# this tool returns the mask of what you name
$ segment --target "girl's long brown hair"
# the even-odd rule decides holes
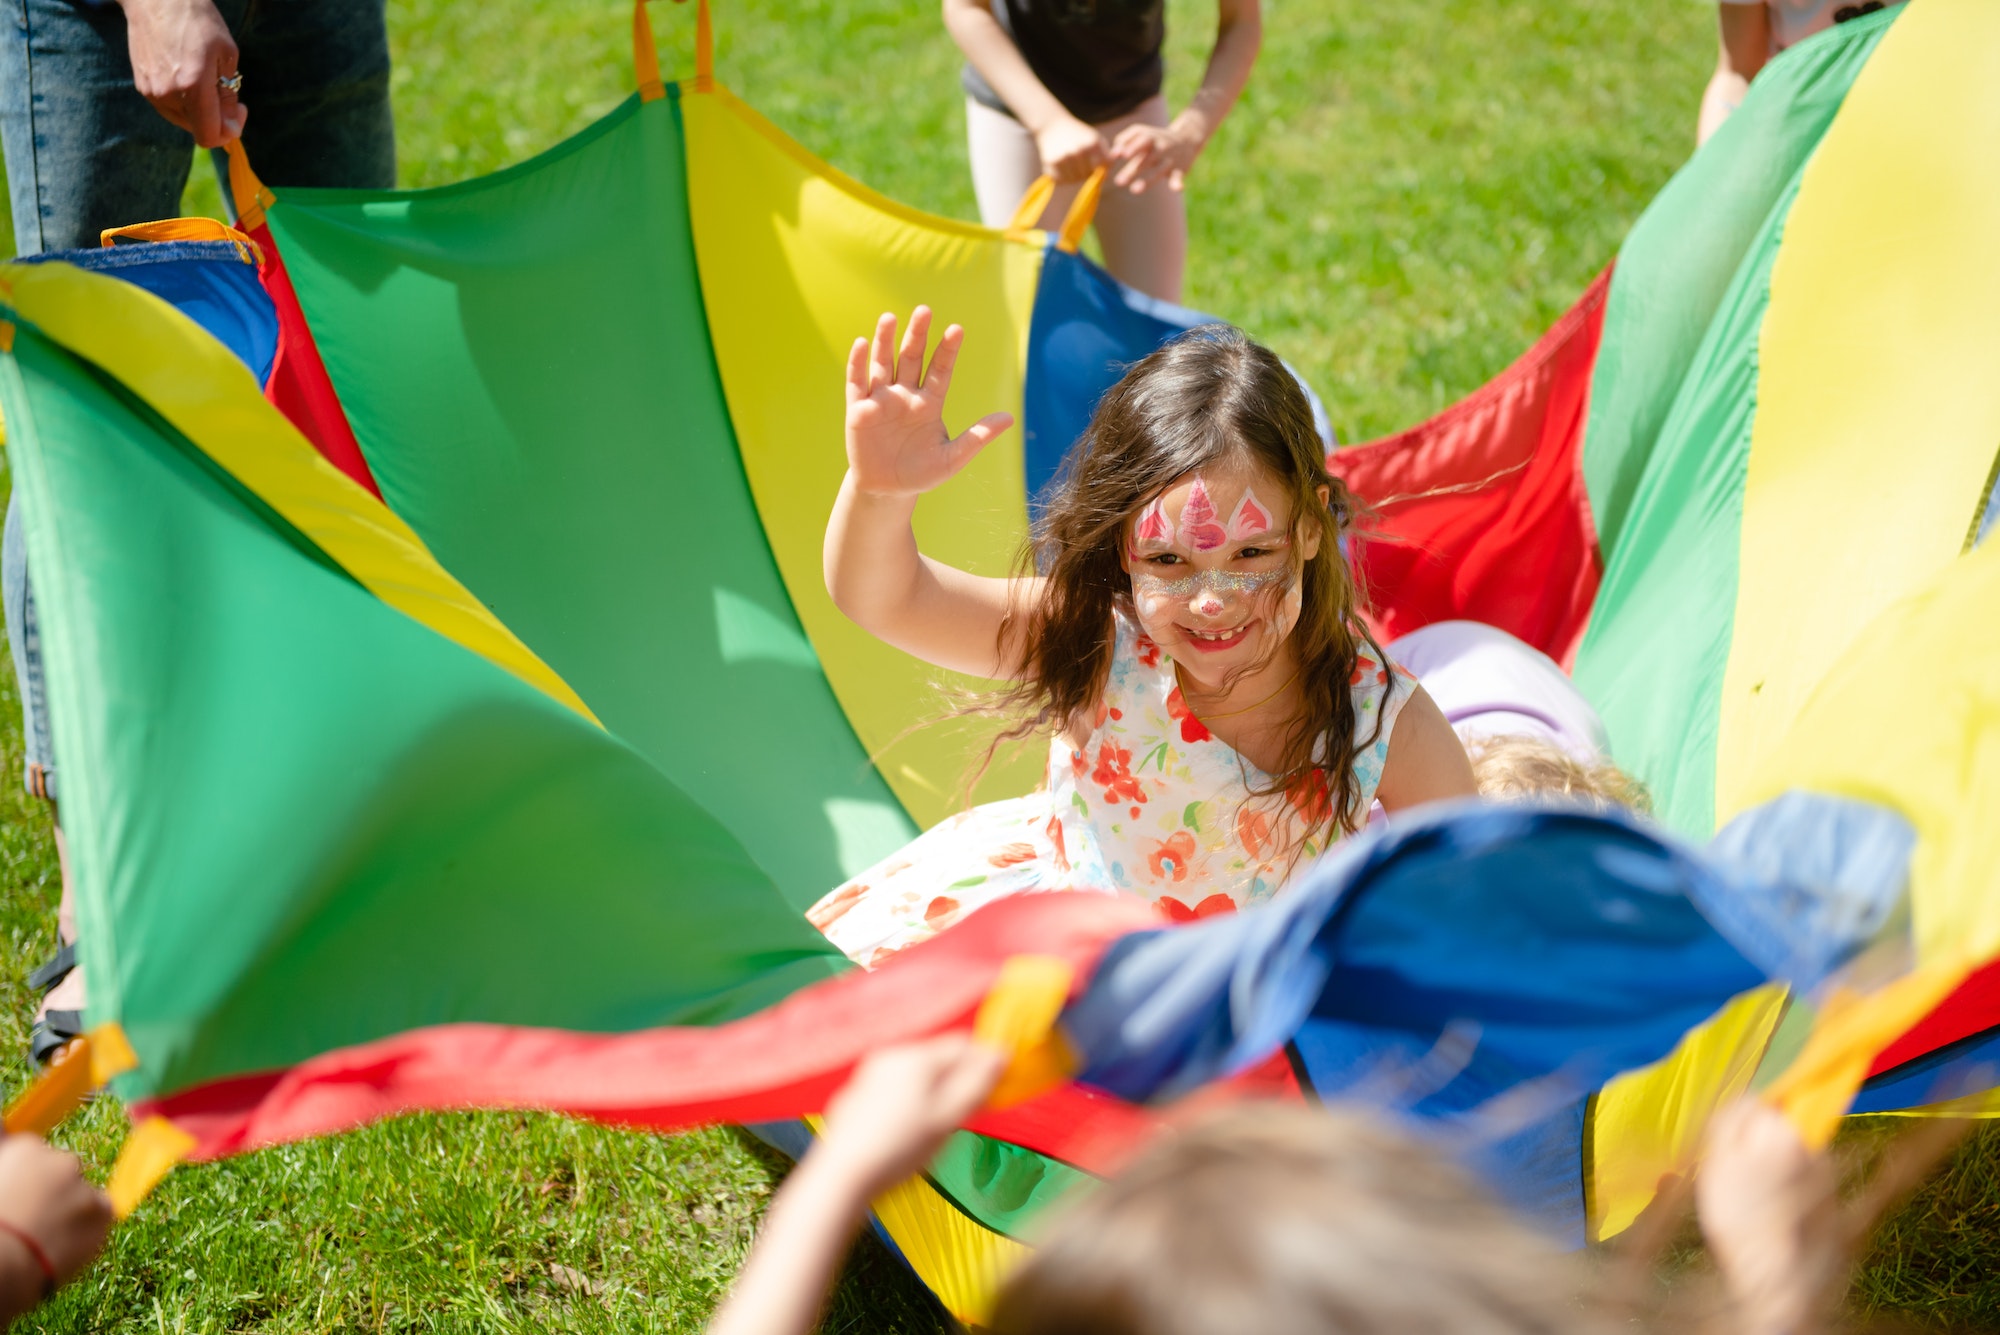
[[[1378,663],[1387,662],[1355,614],[1359,594],[1338,542],[1356,504],[1342,483],[1328,474],[1310,404],[1299,383],[1275,355],[1227,325],[1192,330],[1139,361],[1102,399],[1088,428],[1048,493],[1022,564],[1046,575],[1046,592],[1038,606],[1016,613],[1007,630],[1021,682],[997,702],[1022,720],[1007,737],[1088,725],[1109,676],[1114,611],[1135,617],[1130,580],[1120,560],[1128,523],[1147,502],[1192,472],[1230,464],[1252,462],[1282,486],[1292,504],[1294,561],[1302,592],[1301,616],[1292,633],[1304,706],[1287,737],[1274,785],[1262,795],[1289,793],[1307,839],[1331,828],[1351,833],[1366,816],[1352,765],[1357,752],[1380,739],[1380,713],[1368,737],[1358,740],[1351,684],[1361,644],[1369,644]],[[1318,535],[1317,553],[1308,561],[1297,561],[1308,532]]]

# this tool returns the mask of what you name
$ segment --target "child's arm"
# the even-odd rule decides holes
[[[1750,83],[1769,59],[1771,37],[1770,14],[1763,1],[1724,0],[1718,5],[1720,35],[1718,65],[1703,95],[1698,122],[1698,146],[1706,141],[1743,100]]]
[[[1413,685],[1413,694],[1396,716],[1377,796],[1386,811],[1390,812],[1432,801],[1477,796],[1477,787],[1465,749],[1440,708],[1421,685]]]
[[[1696,1179],[1697,1214],[1708,1248],[1736,1310],[1738,1335],[1807,1335],[1823,1328],[1844,1277],[1848,1254],[1833,1168],[1826,1155],[1809,1150],[1781,1112],[1752,1098],[1718,1110],[1709,1124],[1703,1165]]]
[[[948,480],[1013,420],[1005,413],[989,414],[953,438],[944,426],[942,408],[964,331],[954,324],[944,332],[926,373],[922,361],[932,313],[919,305],[898,351],[894,314],[881,316],[872,339],[857,339],[850,352],[847,374],[846,444],[849,466],[828,524],[824,548],[824,578],[833,601],[850,619],[882,640],[934,665],[987,678],[1009,678],[1019,672],[1017,657],[1003,640],[1012,614],[1031,608],[1040,595],[1040,580],[981,577],[932,560],[919,551],[911,525],[918,496]]]
[[[1212,137],[1244,89],[1261,47],[1261,0],[1219,0],[1217,37],[1199,91],[1166,128],[1137,124],[1123,129],[1111,146],[1110,159],[1124,164],[1112,178],[1112,183],[1142,194],[1149,184],[1163,180],[1170,190],[1182,190],[1186,172]]]
[[[1106,146],[1095,129],[1070,112],[1039,80],[1012,40],[993,15],[986,0],[943,0],[943,19],[948,31],[967,59],[1034,138],[1045,172],[1060,184],[1081,181],[1107,160]]]
[[[983,1104],[1007,1064],[1004,1054],[976,1045],[968,1034],[956,1033],[879,1052],[865,1060],[830,1105],[822,1135],[786,1181],[773,1203],[750,1255],[723,1306],[709,1326],[709,1335],[805,1335],[813,1326],[837,1269],[873,1198],[923,1168],[948,1135]]]

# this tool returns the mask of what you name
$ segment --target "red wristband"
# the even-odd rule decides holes
[[[56,1271],[47,1253],[38,1241],[26,1229],[0,1218],[0,1231],[16,1238],[29,1253],[41,1271],[44,1279],[42,1296],[45,1300],[55,1291],[57,1284]]]

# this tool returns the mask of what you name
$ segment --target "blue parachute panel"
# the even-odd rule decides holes
[[[1732,862],[1686,848],[1633,821],[1563,809],[1461,803],[1358,838],[1333,852],[1287,896],[1260,911],[1124,938],[1101,961],[1086,994],[1064,1014],[1065,1031],[1086,1065],[1080,1079],[1131,1099],[1169,1098],[1258,1062],[1290,1039],[1295,1069],[1315,1094],[1370,1102],[1442,1138],[1513,1205],[1579,1246],[1584,1237],[1582,1142],[1586,1099],[1610,1077],[1656,1061],[1730,1000],[1776,977],[1810,988],[1880,927],[1884,908],[1901,890],[1900,862],[1885,855],[1882,873],[1832,890],[1740,874]],[[1813,949],[1775,938],[1767,926],[1782,911],[1812,925]],[[1768,875],[1754,827],[1736,837],[1737,856]]]
[[[276,355],[280,329],[274,305],[260,283],[256,265],[246,262],[233,243],[225,241],[165,241],[66,251],[22,257],[21,263],[61,262],[117,278],[143,288],[178,308],[231,350],[254,373],[260,386],[267,383]]]

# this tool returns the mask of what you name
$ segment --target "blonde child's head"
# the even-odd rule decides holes
[[[1038,726],[1064,727],[1087,719],[1109,671],[1113,615],[1123,613],[1172,658],[1189,686],[1219,692],[1285,654],[1294,659],[1302,702],[1274,779],[1275,789],[1314,795],[1301,807],[1310,833],[1335,825],[1352,830],[1364,815],[1352,763],[1359,746],[1351,687],[1366,633],[1355,618],[1358,589],[1340,549],[1341,528],[1356,507],[1342,483],[1328,475],[1310,401],[1276,355],[1225,325],[1194,330],[1138,362],[1105,396],[1048,496],[1035,532],[1033,558],[1046,579],[1044,597],[1024,620],[1025,686],[1019,694]]]
[[[1604,758],[1582,759],[1543,738],[1517,734],[1471,737],[1464,742],[1480,795],[1500,800],[1542,797],[1568,798],[1597,811],[1626,810],[1642,814],[1651,812],[1651,798],[1644,785]]]
[[[1264,1105],[1225,1114],[1156,1147],[1062,1216],[1000,1295],[991,1327],[1001,1335],[1203,1335],[1239,1331],[1271,1335],[1436,1335],[1595,1332],[1606,1327],[1577,1302],[1583,1278],[1569,1258],[1514,1219],[1456,1166],[1404,1136],[1356,1112]]]

